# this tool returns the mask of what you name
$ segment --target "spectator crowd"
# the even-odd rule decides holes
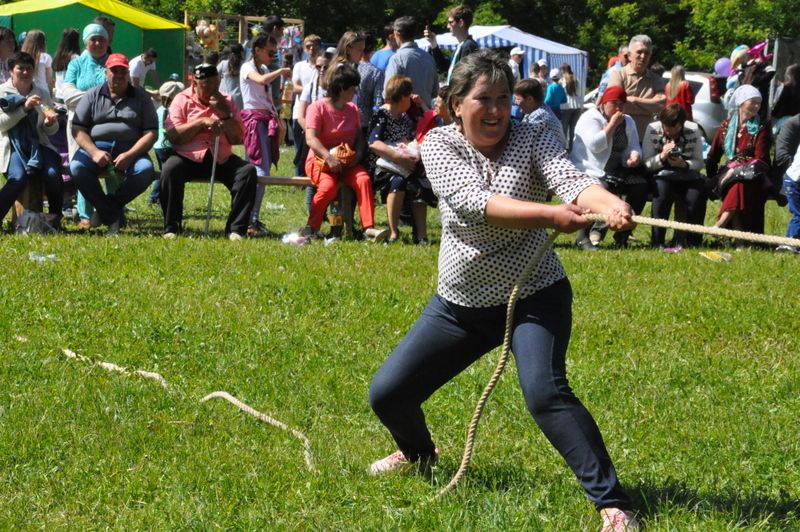
[[[448,11],[447,27],[459,44],[447,55],[432,31],[408,16],[400,17],[377,34],[346,32],[335,47],[325,48],[319,35],[302,35],[302,60],[292,62],[281,56],[279,43],[286,23],[278,16],[267,17],[259,33],[245,43],[234,43],[192,65],[186,86],[178,73],[162,83],[155,69],[159,51],[151,48],[132,58],[112,51],[115,22],[100,16],[80,30],[65,28],[54,57],[47,53],[45,33],[31,28],[19,40],[10,29],[0,26],[0,167],[6,179],[0,190],[0,212],[7,213],[32,179],[39,183],[48,200],[47,224],[60,231],[64,212],[72,212],[65,180],[77,187],[76,208],[79,228],[105,226],[112,235],[125,226],[126,205],[149,188],[149,201],[162,207],[164,239],[175,239],[183,232],[184,184],[213,177],[230,191],[232,201],[224,232],[230,240],[270,235],[260,216],[268,179],[287,137],[294,146],[294,173],[311,179],[306,196],[308,220],[300,235],[317,238],[327,220],[331,236],[361,237],[378,242],[401,241],[401,224],[411,225],[413,243],[428,244],[427,210],[439,206],[419,154],[428,131],[451,122],[448,87],[456,65],[481,47],[470,35],[473,11],[463,4]],[[760,49],[738,50],[725,95],[728,117],[710,139],[693,119],[694,92],[682,65],[675,65],[665,78],[650,64],[654,46],[647,35],[637,35],[621,46],[601,79],[595,106],[585,105],[583,84],[568,65],[548,65],[546,58],[523,68],[525,50],[518,46],[509,49],[505,61],[513,79],[512,120],[541,124],[559,141],[565,156],[580,172],[598,179],[607,190],[628,202],[638,215],[651,200],[653,217],[703,224],[709,200],[719,200],[716,226],[763,233],[765,205],[770,198],[787,204],[792,216],[786,236],[800,238],[800,66],[789,66],[777,88],[772,109],[767,105],[772,75]],[[651,245],[672,251],[703,244],[700,236],[675,233],[669,242],[664,229],[652,228]],[[599,223],[578,232],[576,245],[587,252],[600,250],[607,228]],[[386,205],[388,229],[375,226],[375,198]],[[614,233],[613,247],[628,247],[631,230]],[[238,157],[232,147],[242,144],[245,157]],[[150,80],[159,90],[144,89]],[[149,156],[155,152],[158,173]]]

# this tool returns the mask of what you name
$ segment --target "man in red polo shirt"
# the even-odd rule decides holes
[[[219,147],[216,165],[215,179],[228,188],[232,196],[231,209],[225,228],[225,233],[230,240],[240,240],[246,234],[250,212],[253,208],[257,181],[255,167],[232,153],[232,145],[242,143],[244,132],[237,107],[230,96],[219,92],[220,79],[216,67],[204,63],[194,68],[194,78],[190,87],[176,95],[169,109],[169,115],[165,122],[166,136],[170,141],[176,154],[170,157],[162,167],[160,200],[165,219],[164,238],[173,240],[182,230],[183,200],[185,183],[202,177],[210,178],[212,169],[215,139],[219,135]]]

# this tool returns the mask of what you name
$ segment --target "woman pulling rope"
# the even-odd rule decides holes
[[[582,174],[563,156],[564,145],[537,124],[511,124],[509,111],[514,79],[505,59],[484,49],[462,60],[452,74],[448,106],[456,124],[430,131],[423,148],[423,161],[440,203],[443,230],[437,293],[416,323],[372,379],[369,402],[398,445],[400,450],[372,464],[370,471],[375,475],[413,466],[427,469],[439,456],[426,425],[421,404],[438,389],[503,341],[506,299],[521,274],[548,240],[546,228],[569,233],[592,223],[581,214],[590,211],[604,214],[612,230],[632,228],[631,207],[601,187],[597,181]],[[566,376],[565,358],[571,330],[571,287],[553,250],[547,250],[530,280],[522,284],[509,335],[527,405],[538,425],[565,459],[602,516],[605,530],[635,530],[638,526],[594,420],[570,389]],[[556,206],[544,204],[548,189],[557,193],[566,203]]]

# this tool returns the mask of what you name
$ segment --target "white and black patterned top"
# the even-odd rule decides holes
[[[547,105],[543,105],[532,112],[524,116],[522,121],[531,123],[544,122],[550,130],[562,142],[562,151],[566,146],[565,136],[561,122]]]
[[[429,132],[422,146],[422,159],[434,191],[438,197],[443,229],[439,260],[438,294],[450,302],[467,307],[485,307],[505,304],[518,277],[547,237],[545,229],[517,230],[491,226],[485,219],[485,207],[491,196],[498,194],[525,201],[544,202],[549,188],[565,202],[572,202],[584,189],[598,181],[583,174],[564,156],[563,145],[541,122],[536,124],[520,123],[512,124],[506,147],[497,161],[492,162],[476,150],[454,125],[437,128]],[[566,274],[554,252],[550,250],[521,292],[523,298],[564,278]]]

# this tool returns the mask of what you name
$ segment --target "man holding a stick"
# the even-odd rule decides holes
[[[169,115],[165,122],[166,136],[171,142],[176,153],[165,162],[162,171],[160,200],[165,219],[164,238],[173,240],[182,230],[184,186],[186,182],[199,179],[209,179],[214,175],[214,180],[223,184],[231,192],[231,209],[225,227],[225,233],[230,240],[240,240],[246,234],[250,212],[253,206],[257,181],[255,167],[232,153],[232,145],[242,143],[244,132],[238,109],[230,96],[219,92],[220,78],[215,66],[202,64],[194,68],[194,77],[190,87],[175,96],[169,110]]]

